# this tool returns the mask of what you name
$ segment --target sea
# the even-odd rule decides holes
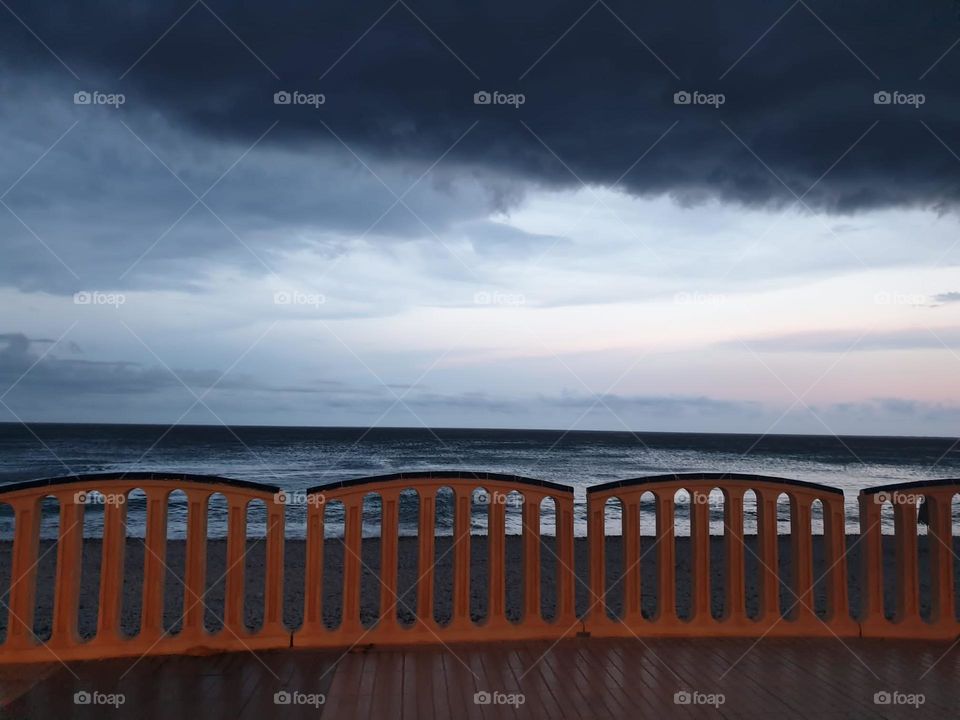
[[[586,535],[586,488],[597,483],[659,474],[715,471],[759,474],[822,483],[845,491],[847,532],[858,533],[857,491],[872,485],[960,477],[960,440],[953,438],[727,434],[537,430],[320,427],[195,426],[0,423],[0,484],[85,473],[160,471],[213,475],[278,485],[289,492],[347,479],[405,471],[449,469],[508,473],[567,484],[575,488],[575,534]],[[169,498],[168,537],[175,539],[185,536],[186,499],[177,492]],[[136,489],[128,498],[128,534],[142,538],[145,527],[144,494]],[[209,510],[210,536],[226,536],[226,503],[220,495],[212,497]],[[416,535],[416,495],[401,500],[400,535]],[[57,503],[50,497],[43,503],[42,537],[57,536]],[[304,537],[305,507],[287,507],[287,537]],[[364,509],[364,535],[378,535],[378,500],[371,496]],[[452,534],[452,505],[444,497],[437,505],[437,532]],[[96,536],[102,531],[102,507],[92,504],[85,514],[85,536]],[[264,534],[265,508],[251,505],[247,530],[252,537]],[[722,532],[722,496],[716,491],[711,498],[711,531]],[[327,534],[343,533],[342,511],[334,506],[327,508]],[[507,502],[507,533],[521,532],[520,507]],[[10,539],[13,525],[9,506],[0,505],[0,538]],[[473,533],[486,533],[485,508],[477,502],[472,515]],[[641,532],[652,535],[655,526],[652,505],[641,507]],[[607,512],[607,533],[618,534],[622,525],[618,507],[612,506]],[[546,502],[540,515],[543,533],[550,535],[555,525],[551,506]],[[690,531],[682,492],[676,514],[679,535]],[[756,531],[756,508],[746,503],[746,532]],[[789,510],[782,507],[780,528],[789,531]],[[892,517],[884,516],[884,532],[892,531]],[[955,504],[955,528],[960,524],[960,504]],[[813,531],[823,531],[816,512]]]

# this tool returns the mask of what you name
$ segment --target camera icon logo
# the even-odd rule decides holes
[[[87,705],[91,704],[92,700],[92,694],[86,691],[78,691],[74,693],[73,700],[74,704],[79,705]]]
[[[281,105],[287,105],[291,104],[292,100],[292,94],[286,91],[279,91],[274,94],[273,98],[274,100],[274,104]]]
[[[691,104],[692,98],[691,94],[687,91],[679,91],[674,93],[673,100],[675,105],[686,105]]]
[[[88,500],[88,495],[86,491],[80,491],[74,494],[74,503],[80,505],[85,505]]]
[[[683,690],[684,691],[679,691],[674,694],[673,699],[674,703],[678,705],[687,705],[691,704],[692,700],[692,695],[689,691]]]
[[[87,105],[91,104],[92,100],[91,92],[83,91],[79,91],[74,93],[73,100],[74,104],[79,105]]]
[[[487,105],[491,104],[492,100],[491,92],[486,91],[478,91],[473,95],[474,104],[479,105]]]
[[[873,699],[874,703],[880,705],[888,705],[892,703],[892,696],[890,692],[886,691],[879,691],[873,695]]]
[[[276,705],[287,705],[291,704],[292,700],[292,696],[287,690],[281,690],[274,693],[273,700]]]
[[[892,101],[892,97],[890,92],[886,91],[879,91],[874,94],[873,98],[875,104],[880,105],[889,105]]]
[[[480,691],[475,693],[473,697],[475,704],[480,705],[487,705],[491,704],[492,698],[491,693],[487,691]]]

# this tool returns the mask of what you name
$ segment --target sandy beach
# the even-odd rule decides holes
[[[84,545],[79,618],[81,634],[87,638],[95,633],[101,544],[99,539],[86,539]],[[125,632],[133,634],[139,628],[144,547],[140,540],[128,538],[122,619]],[[303,616],[305,541],[286,541],[285,622],[292,627],[300,626]],[[173,632],[178,631],[183,605],[184,541],[170,540],[167,552],[168,573],[165,588],[165,626]],[[251,540],[245,560],[246,621],[254,629],[263,622],[263,598],[264,542]],[[402,622],[411,622],[418,575],[416,538],[399,539],[399,599],[394,610]],[[208,541],[208,583],[206,623],[210,630],[220,628],[223,604],[226,540]],[[41,638],[49,637],[56,555],[55,542],[41,542],[35,629]],[[324,619],[331,627],[339,623],[343,548],[339,540],[327,541],[324,578]],[[379,539],[369,538],[363,544],[362,614],[364,623],[371,623],[379,613]],[[436,577],[435,618],[442,623],[449,619],[452,600],[453,562],[449,536],[436,538]],[[486,594],[486,538],[474,535],[472,544],[471,611],[475,621],[485,618]],[[519,619],[522,600],[521,537],[507,536],[507,614],[513,620]],[[553,538],[544,538],[542,553],[541,609],[546,618],[554,616],[556,563]],[[653,538],[644,537],[641,543],[641,553],[649,551],[642,563],[643,612],[650,614],[656,612],[656,551]],[[616,582],[622,571],[621,539],[614,537],[607,541],[608,584],[614,585],[610,595],[611,612],[620,613],[623,585]],[[677,538],[678,611],[686,616],[690,607],[689,538]],[[589,608],[587,543],[579,537],[575,545],[577,582],[577,611],[582,614]],[[715,616],[723,611],[723,570],[722,539],[714,536],[712,544],[712,603]],[[746,552],[747,602],[748,614],[757,612],[757,587],[750,579],[756,576],[758,561],[750,551]],[[929,606],[929,584],[926,580],[926,537],[920,537],[921,605],[925,613]],[[892,607],[894,563],[892,543],[885,543],[886,593],[888,609]],[[8,543],[0,546],[0,587],[7,591],[10,575]],[[860,567],[858,536],[847,536],[849,569]],[[790,549],[788,537],[780,537],[781,577],[788,577]],[[820,536],[814,536],[815,578],[825,573]],[[852,608],[859,605],[859,577],[851,570],[848,585]],[[822,581],[816,585],[815,609],[822,613],[825,606],[825,587]],[[781,607],[787,607],[795,601],[788,589],[781,587]],[[756,551],[756,536],[747,536],[748,547]],[[0,624],[5,634],[6,613],[2,613]]]

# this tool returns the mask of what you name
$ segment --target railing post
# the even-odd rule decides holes
[[[345,528],[344,533],[342,617],[341,629],[348,632],[359,631],[361,626],[360,615],[360,598],[362,535],[362,517],[363,495],[357,494],[344,500],[344,510]]]
[[[224,627],[240,638],[247,633],[244,611],[245,587],[245,566],[247,518],[248,500],[244,497],[232,495],[228,499],[228,523],[226,561],[226,573],[224,607]],[[201,609],[205,605],[200,603]]]
[[[877,501],[877,494],[861,492],[858,497],[861,543],[861,571],[859,620],[864,623],[884,620],[883,586],[883,564],[881,518],[881,506]]]
[[[711,618],[710,548],[709,521],[709,489],[706,491],[690,489],[690,514],[692,554],[691,571],[692,593],[692,617],[695,621],[708,622]]]
[[[84,504],[77,502],[77,494],[73,492],[64,492],[57,495],[60,508],[54,607],[53,627],[50,645],[58,647],[71,647],[79,643],[80,639],[77,631],[83,533]]]
[[[596,621],[603,621],[607,619],[606,571],[606,552],[605,511],[607,498],[588,494],[587,499],[589,563],[590,585],[590,592],[588,617]]]
[[[283,620],[284,598],[284,553],[285,531],[285,504],[277,503],[267,503],[267,514],[266,571],[264,593],[264,622],[262,632],[269,634],[286,634],[286,629]]]
[[[757,491],[758,501],[758,534],[760,550],[760,586],[761,592],[760,617],[768,622],[777,622],[781,615],[779,596],[780,582],[778,568],[779,544],[777,491],[764,490]]]
[[[669,624],[675,624],[678,618],[676,609],[675,530],[674,491],[668,488],[655,491],[658,556],[658,579],[659,591],[657,620]]]
[[[140,637],[147,642],[159,639],[163,633],[164,588],[166,569],[166,545],[168,489],[148,487],[146,491],[147,516],[146,521],[146,539],[144,545],[143,597],[141,617]]]
[[[952,541],[952,495],[927,495],[926,500],[929,512],[928,539],[931,579],[931,598],[932,604],[931,621],[950,626],[956,626],[954,606],[954,582]]]
[[[744,543],[744,519],[743,502],[745,489],[735,487],[725,491],[724,511],[725,581],[725,597],[724,620],[740,621],[746,619],[745,600],[744,567],[745,548]]]
[[[623,516],[624,570],[625,595],[624,620],[629,624],[636,624],[642,620],[642,611],[641,602],[642,592],[641,587],[640,522],[640,506],[638,497],[634,495],[623,503]]]
[[[324,539],[324,523],[325,499],[322,493],[308,495],[306,553],[304,630],[318,632],[324,630],[323,615],[323,591]]]
[[[207,547],[207,515],[208,491],[187,490],[188,507],[186,548],[185,553],[184,611],[183,632],[190,636],[196,636],[203,633],[203,621],[205,608]]]
[[[523,622],[528,622],[534,619],[541,619],[541,604],[540,593],[541,589],[540,528],[540,497],[525,494],[522,510],[523,538],[523,601],[524,605]]]
[[[98,610],[98,621],[96,641],[114,645],[121,640],[121,622],[120,617],[123,594],[124,561],[126,546],[126,493],[124,493],[125,502],[105,505],[104,510],[101,570]]]
[[[11,579],[8,610],[7,639],[4,646],[13,649],[26,649],[36,644],[33,630],[36,589],[36,569],[39,547],[39,536],[41,505],[41,497],[28,497],[12,502],[15,518],[14,543],[12,551]]]
[[[455,520],[454,579],[453,614],[451,625],[464,626],[471,623],[470,609],[470,590],[471,542],[470,529],[472,494],[469,488],[455,487]]]
[[[380,594],[380,626],[389,627],[397,624],[397,606],[401,603],[397,589],[398,581],[398,540],[399,490],[386,490],[381,492],[381,549],[380,576],[381,583]]]
[[[894,502],[896,577],[896,606],[895,621],[899,622],[919,620],[918,603],[917,533],[917,507],[911,502]]]
[[[423,492],[420,496],[418,526],[418,579],[416,591],[417,595],[417,623],[422,624],[427,623],[433,620],[434,611],[435,559],[435,510],[436,500],[435,491],[431,490]]]
[[[505,575],[505,515],[507,495],[498,491],[494,491],[487,495],[490,501],[488,508],[488,562],[487,623],[496,625],[505,620],[505,594],[506,590]]]

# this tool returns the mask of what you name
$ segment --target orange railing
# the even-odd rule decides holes
[[[960,628],[955,611],[954,560],[957,555],[953,538],[953,499],[960,491],[960,479],[943,480],[885,485],[862,490],[858,498],[864,561],[861,567],[861,584],[863,596],[861,611],[861,627],[864,636],[954,638],[960,635]],[[890,537],[881,533],[881,515],[885,509],[893,513],[894,533],[892,541],[895,564],[893,583],[893,612],[890,618],[884,610],[884,540]],[[924,579],[929,589],[928,612],[920,604],[920,541],[924,539],[929,577]],[[918,519],[927,526],[926,538],[918,534]],[[923,502],[918,514],[918,502]]]
[[[26,662],[289,647],[336,647],[564,637],[570,635],[858,635],[902,637],[955,637],[960,630],[954,613],[952,505],[960,480],[870,488],[859,496],[861,534],[849,544],[860,571],[849,575],[842,491],[825,486],[776,478],[730,474],[671,475],[614,482],[588,488],[586,553],[590,569],[584,580],[575,571],[574,502],[572,487],[501,474],[437,471],[364,478],[321,486],[293,496],[306,520],[303,570],[285,554],[285,518],[291,499],[273,486],[205,476],[151,473],[78,476],[0,486],[0,504],[12,508],[14,520],[9,592],[0,600],[7,611],[6,638],[0,649],[0,662]],[[121,620],[126,576],[127,499],[136,488],[144,493],[146,510],[138,632],[128,635]],[[96,632],[87,639],[78,632],[85,510],[92,497],[103,504],[103,533],[96,601]],[[209,506],[214,493],[223,496],[227,515],[222,628],[212,632],[205,623],[210,585],[207,563]],[[49,639],[35,633],[42,501],[51,495],[59,504],[57,542],[43,547],[56,558]],[[249,628],[245,615],[249,505],[258,500],[265,506],[265,570],[259,579],[264,619],[259,628]],[[167,551],[168,503],[174,490],[185,493],[186,517],[181,621],[170,625]],[[883,542],[893,543],[896,558],[895,613],[884,613]],[[302,623],[294,629],[284,622],[285,591],[303,582]],[[437,617],[438,566],[451,565],[449,618]],[[677,492],[689,496],[690,540],[677,541]],[[402,501],[414,497],[416,537],[400,538]],[[542,560],[551,561],[553,613],[541,610]],[[540,537],[541,505],[549,498],[555,506],[555,539]],[[929,613],[921,601],[918,557],[925,547],[930,576]],[[449,503],[453,535],[437,547],[438,514]],[[486,504],[486,535],[471,533],[478,491]],[[607,533],[607,501],[620,503],[622,534]],[[711,544],[724,569],[722,596],[711,585]],[[485,577],[477,591],[472,546],[486,548]],[[333,506],[342,507],[343,537],[324,532]],[[883,501],[892,502],[895,535],[881,535]],[[748,492],[756,509],[756,534],[746,532],[744,506]],[[402,545],[416,567],[414,576],[401,583]],[[374,563],[365,551],[364,528],[380,538]],[[619,578],[608,577],[610,547],[621,549]],[[710,492],[722,493],[722,518],[711,517]],[[641,536],[642,509],[655,519],[654,535]],[[930,524],[927,536],[918,533],[917,498],[926,499],[920,518]],[[325,556],[336,549],[341,558],[325,580]],[[519,519],[520,539],[509,540],[507,519]],[[848,581],[859,582],[859,603],[848,601]],[[485,598],[483,618],[470,612],[478,593]],[[822,518],[822,536],[813,532],[814,507]],[[520,580],[510,605],[507,576]],[[683,542],[689,543],[689,563],[678,562]],[[710,532],[711,520],[722,525],[722,541]],[[778,524],[789,518],[789,537],[778,533]],[[621,610],[612,600],[615,589],[624,597]],[[371,578],[379,601],[369,603]],[[575,607],[577,586],[587,604]],[[689,591],[689,601],[678,596],[678,584]],[[778,500],[785,494],[788,504],[778,515]],[[339,584],[324,590],[340,572]]]
[[[416,472],[354,480],[310,489],[307,493],[321,499],[308,509],[306,603],[303,626],[293,635],[293,646],[309,647],[350,645],[355,643],[396,644],[561,637],[579,630],[574,608],[573,489],[552,483],[509,475],[460,472]],[[323,621],[322,592],[324,506],[337,500],[343,503],[344,518],[342,612],[340,626],[330,630]],[[365,628],[360,619],[361,542],[363,502],[371,494],[379,497],[381,506],[380,610],[375,624]],[[452,553],[453,565],[452,609],[449,623],[441,624],[434,617],[436,550],[434,535],[438,494],[443,487],[452,491],[454,533],[447,553]],[[399,596],[397,531],[400,495],[403,490],[415,490],[419,500],[416,597],[408,603]],[[520,622],[511,622],[506,615],[505,515],[507,502],[512,493],[521,495],[522,513],[523,614]],[[470,611],[471,579],[471,543],[483,541],[480,536],[471,536],[471,511],[477,489],[482,489],[488,511],[487,550],[486,617],[482,623],[473,622]],[[541,502],[549,497],[555,502],[556,530],[556,615],[549,622],[541,616],[541,553],[540,520]],[[415,605],[415,620],[409,627],[399,623],[395,610],[398,605]]]
[[[282,621],[284,506],[274,502],[277,487],[214,477],[150,473],[128,473],[120,475],[89,475],[23,483],[0,488],[0,502],[10,505],[15,517],[6,641],[0,648],[0,661],[27,662],[205,651],[289,646],[289,634]],[[222,631],[212,635],[204,626],[206,578],[208,501],[214,492],[226,497],[229,517],[225,604]],[[174,635],[163,628],[169,493],[175,490],[185,491],[188,504],[182,629]],[[146,495],[146,524],[144,541],[142,596],[139,633],[129,638],[121,630],[125,563],[127,499],[132,490],[141,489]],[[83,641],[77,629],[85,508],[92,497],[103,501],[103,533],[96,635]],[[247,505],[254,500],[264,501],[268,516],[263,626],[254,634],[245,625],[243,613]],[[41,643],[33,632],[39,553],[41,501],[50,495],[60,504],[52,626],[49,640]]]
[[[736,474],[702,473],[641,478],[588,487],[588,534],[590,541],[590,568],[591,606],[588,618],[590,633],[600,635],[763,635],[858,634],[848,607],[843,492],[826,486],[777,478]],[[611,498],[620,502],[622,513],[624,610],[619,618],[611,618],[605,556],[605,510]],[[679,490],[688,493],[690,528],[689,618],[678,615],[675,500]],[[716,489],[723,493],[723,614],[714,618],[711,594],[711,546],[710,521],[710,492]],[[778,498],[785,494],[789,501],[790,531],[790,578],[782,581],[779,572]],[[823,504],[825,571],[822,578],[815,578],[811,513],[815,500]],[[641,575],[646,563],[654,564],[656,579],[656,612],[649,618],[641,612]],[[649,492],[656,519],[655,537],[649,538],[649,548],[641,555],[640,518],[641,499]],[[755,492],[757,519],[756,549],[744,541],[744,495],[751,491]],[[749,557],[757,567],[758,613],[750,618],[746,606],[745,563]],[[826,583],[827,608],[823,618],[814,613],[813,591],[816,579]],[[787,607],[781,608],[781,588],[787,588]]]

